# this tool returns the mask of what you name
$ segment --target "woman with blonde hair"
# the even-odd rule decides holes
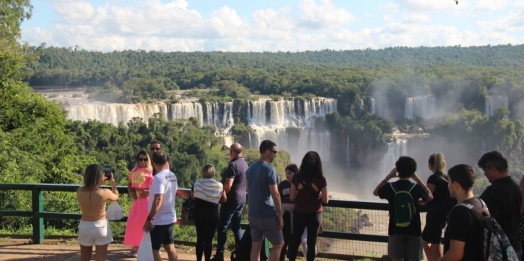
[[[132,257],[136,257],[141,240],[144,233],[142,227],[146,220],[148,213],[149,189],[152,183],[153,177],[152,173],[153,169],[148,152],[141,150],[136,157],[136,164],[129,174],[128,192],[133,201],[128,217],[126,227],[124,241],[124,245],[132,247],[127,256]]]
[[[106,204],[107,200],[114,201],[118,200],[119,196],[112,172],[108,178],[103,173],[102,165],[94,164],[90,164],[86,169],[84,174],[83,185],[77,191],[77,197],[81,210],[81,219],[79,224],[78,239],[81,251],[81,261],[87,261],[91,260],[92,250],[92,246],[96,245],[95,261],[106,261],[108,244],[113,241],[111,228],[106,216]],[[105,181],[109,181],[111,186],[111,190],[99,188]]]
[[[446,217],[450,210],[449,206],[453,200],[449,197],[448,178],[446,174],[446,162],[443,154],[441,153],[431,154],[428,160],[428,168],[434,173],[427,179],[427,186],[433,195],[434,199],[427,203],[428,209],[426,217],[426,224],[422,233],[423,247],[428,261],[434,261],[443,255],[441,244],[442,231],[446,223]]]
[[[218,226],[219,214],[218,202],[225,202],[227,199],[226,194],[223,188],[223,184],[215,180],[215,167],[211,164],[207,164],[202,167],[201,174],[202,179],[197,180],[194,184],[191,191],[191,198],[195,200],[194,221],[197,234],[196,253],[196,261],[202,261],[202,255],[204,255],[205,261],[211,260],[212,246],[212,241]]]

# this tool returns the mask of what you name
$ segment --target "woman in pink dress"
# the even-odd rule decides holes
[[[152,172],[153,170],[148,153],[145,151],[140,151],[136,158],[136,166],[131,171],[129,175],[128,190],[129,194],[133,200],[132,206],[128,216],[124,240],[124,245],[133,247],[127,255],[136,257],[141,240],[144,233],[142,229],[144,223],[145,223],[148,213],[149,188],[150,188],[153,178]]]

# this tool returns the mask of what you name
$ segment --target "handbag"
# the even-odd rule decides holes
[[[188,197],[184,202],[182,206],[182,220],[194,220],[195,201],[190,197]]]
[[[137,257],[137,261],[154,261],[152,246],[151,240],[149,232],[145,232],[143,235],[141,242],[138,249]]]
[[[108,219],[113,221],[116,220],[121,220],[123,217],[124,219],[124,212],[120,205],[116,202],[118,201],[112,201],[108,207],[106,211],[106,215]]]

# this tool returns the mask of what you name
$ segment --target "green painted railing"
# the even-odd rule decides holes
[[[80,185],[52,184],[8,184],[0,183],[0,191],[14,190],[15,191],[32,191],[32,211],[6,210],[0,210],[0,216],[33,217],[33,228],[32,239],[33,243],[38,244],[44,242],[44,218],[63,219],[80,219],[80,214],[72,213],[46,212],[43,211],[44,208],[43,191],[53,191],[76,192]],[[330,207],[372,210],[379,210],[388,211],[388,204],[380,202],[357,201],[330,199],[329,203],[324,206]],[[388,242],[388,236],[367,234],[360,234],[341,232],[326,231],[318,236],[327,238],[373,242]],[[177,195],[186,197],[190,194],[190,189],[178,189]],[[118,186],[117,188],[120,194],[127,193],[127,187],[123,186]],[[115,222],[127,222],[127,217],[124,218]],[[179,224],[187,224],[192,222],[186,222],[179,220]],[[109,188],[107,185],[103,187]],[[425,209],[420,210],[425,212]],[[243,224],[244,227],[248,224]]]

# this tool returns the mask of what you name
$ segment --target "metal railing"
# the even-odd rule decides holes
[[[340,224],[344,224],[344,222],[336,219],[345,218],[348,214],[342,210],[352,211],[354,216],[356,212],[357,217],[347,218],[353,222],[359,223],[362,211],[368,211],[366,215],[372,213],[382,213],[378,215],[375,214],[375,219],[371,219],[372,222],[380,221],[386,223],[381,225],[380,233],[376,233],[377,230],[371,230],[373,234],[358,232],[362,225],[358,225],[346,224],[348,227],[337,227],[325,225],[326,229],[319,237],[333,241],[327,244],[333,244],[336,240],[350,242],[361,241],[370,246],[371,242],[384,244],[388,242],[387,229],[387,216],[388,204],[381,202],[357,201],[348,200],[330,199],[329,203],[325,205],[324,220],[329,219],[333,219]],[[32,243],[39,244],[44,241],[44,219],[54,219],[79,220],[82,215],[75,213],[49,212],[44,211],[44,202],[43,191],[76,192],[80,185],[52,184],[0,184],[0,191],[31,191],[32,199],[32,209],[27,211],[15,210],[0,210],[0,217],[28,217],[32,218]],[[178,189],[177,195],[183,197],[189,197],[190,189]],[[348,253],[337,254],[336,252],[332,252],[328,255],[332,258],[347,258]],[[120,194],[127,194],[127,187],[123,186],[118,186],[117,188]],[[355,256],[370,256],[361,252],[349,254]],[[180,220],[176,223],[183,225],[188,225],[193,223]],[[376,257],[386,254],[377,250]],[[115,222],[127,222],[127,217],[124,218]],[[248,224],[243,224],[244,227]]]

